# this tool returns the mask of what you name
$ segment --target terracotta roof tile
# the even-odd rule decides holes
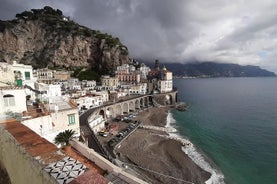
[[[54,152],[58,151],[58,148],[53,144],[49,142],[45,139],[41,137],[37,134],[21,123],[14,119],[15,120],[9,120],[4,123],[4,125],[7,131],[11,133],[11,134],[17,141],[30,155],[34,157],[38,156],[42,156],[46,154],[50,154]]]

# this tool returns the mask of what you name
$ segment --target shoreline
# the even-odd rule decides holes
[[[213,183],[220,184],[225,184],[224,180],[224,176],[220,170],[210,158],[205,155],[205,153],[200,150],[197,149],[189,139],[179,134],[179,132],[175,129],[176,127],[176,122],[174,118],[173,117],[171,112],[169,112],[167,118],[167,122],[166,127],[170,127],[176,130],[175,132],[169,132],[171,138],[173,137],[179,139],[179,141],[183,141],[186,142],[186,145],[188,144],[191,146],[186,146],[182,146],[182,150],[186,155],[192,159],[194,163],[198,165],[199,167],[208,172],[212,175],[210,177],[206,182],[205,180],[205,184],[215,184]]]
[[[153,183],[204,183],[210,179],[212,175],[194,162],[183,150],[184,145],[178,140],[173,140],[170,132],[141,128],[139,128],[114,150],[120,155],[119,160],[128,164],[128,166],[139,173],[142,178],[146,178],[146,181]],[[164,128],[171,127],[168,117],[171,107],[164,107],[160,108],[154,107],[141,112],[138,115],[134,120],[140,120],[144,125],[153,126]],[[172,134],[177,133],[173,131]],[[177,135],[173,137],[179,136]]]

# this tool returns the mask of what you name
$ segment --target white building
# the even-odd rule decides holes
[[[78,97],[76,98],[72,98],[72,100],[76,103],[77,103],[79,111],[80,110],[84,109],[88,109],[92,108],[97,107],[103,104],[103,101],[101,96],[97,95],[87,95],[85,96]]]
[[[147,76],[151,69],[149,69],[151,68],[147,66],[143,63],[142,63],[139,69],[140,71],[140,75],[141,79],[147,79]]]
[[[101,84],[104,88],[105,89],[109,90],[113,90],[117,88],[119,84],[119,82],[118,78],[114,77],[112,77],[104,75],[105,76],[101,76]]]
[[[56,85],[50,84],[48,87],[48,96],[50,97],[54,97],[61,96],[61,86],[60,85]]]
[[[23,111],[27,111],[26,100],[26,96],[27,96],[26,92],[23,87],[20,87],[9,86],[5,87],[1,87],[0,90],[0,114],[4,114],[11,111],[11,112],[22,113]]]
[[[96,133],[104,129],[105,127],[105,122],[103,118],[103,116],[99,115],[95,116],[91,116],[88,120],[89,125],[93,132],[94,131]]]
[[[122,64],[124,65],[118,66],[116,70],[118,71],[122,71],[131,72],[135,71],[137,69],[132,65],[126,64]]]
[[[33,88],[34,86],[34,82],[35,84],[36,80],[33,76],[33,69],[31,65],[18,64],[15,60],[12,65],[14,74],[16,79],[21,79],[23,83],[24,86],[25,84]]]
[[[109,95],[108,91],[91,91],[90,94],[92,94],[96,96],[101,96],[103,104],[105,102],[107,102],[109,101]]]
[[[94,90],[96,86],[96,81],[92,80],[92,81],[83,80],[82,83],[82,89],[87,90],[87,91]]]
[[[42,82],[47,84],[51,84],[53,82],[54,76],[54,71],[47,68],[42,68],[44,69],[38,69],[34,71],[34,75],[38,76],[37,77],[37,81],[39,82]]]
[[[78,110],[76,106],[71,102],[69,101],[65,101],[60,97],[56,97],[55,102],[48,104],[50,105],[46,108],[50,110],[51,114],[49,115],[44,116],[36,118],[26,120],[22,121],[22,123],[34,131],[38,134],[45,138],[49,141],[53,143],[55,138],[57,134],[66,130],[74,130],[76,133],[75,137],[76,136],[77,138],[80,134],[80,130],[79,119]]]
[[[158,82],[158,88],[161,94],[162,93],[171,92],[173,89],[173,81],[172,72],[168,71],[164,66],[161,72],[160,80]]]
[[[36,83],[35,85],[37,90],[43,93],[44,94],[39,95],[38,98],[42,101],[50,101],[51,103],[51,99],[54,97],[61,97],[61,86],[59,85],[51,84],[49,85],[45,83]]]
[[[61,89],[66,90],[68,87],[68,81],[66,80],[59,80],[57,81],[56,81],[52,84],[56,85],[60,85],[61,87]]]
[[[68,80],[68,86],[70,90],[81,90],[81,82],[78,82],[80,81],[76,78],[72,78]]]
[[[129,93],[131,95],[143,95],[147,93],[147,83],[140,83],[142,84],[134,85],[130,86]]]

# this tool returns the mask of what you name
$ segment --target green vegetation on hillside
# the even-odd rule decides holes
[[[78,78],[80,80],[93,80],[100,81],[100,76],[101,76],[100,72],[97,72],[91,69],[87,70],[87,69],[80,67],[76,67],[78,68],[73,68],[74,73],[73,71],[72,77]]]
[[[102,39],[106,39],[106,44],[109,48],[113,47],[117,45],[123,48],[127,48],[120,41],[118,37],[114,38],[113,36],[106,33],[101,33],[100,31],[96,30],[92,30],[84,26],[81,26],[73,21],[68,17],[64,16],[61,10],[58,9],[56,10],[48,6],[46,6],[42,9],[31,9],[31,11],[25,11],[16,15],[17,20],[18,19],[22,19],[26,21],[29,20],[42,20],[45,24],[49,25],[45,28],[50,30],[53,31],[57,31],[59,30],[63,32],[68,34],[69,33],[75,36],[79,36],[90,37],[102,40]],[[1,26],[1,21],[0,24],[0,32],[3,26]]]

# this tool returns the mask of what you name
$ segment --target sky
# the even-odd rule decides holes
[[[79,1],[73,0],[0,0],[0,20],[9,20],[14,18],[16,13],[35,8],[42,8],[47,5],[62,10],[65,15],[82,25],[111,34],[116,37],[119,37],[122,43],[127,46],[131,57],[151,61],[158,59],[163,62],[177,62],[182,63],[194,61],[213,61],[223,63],[234,63],[244,65],[257,65],[277,73],[277,1],[275,0],[207,0],[81,0]]]

